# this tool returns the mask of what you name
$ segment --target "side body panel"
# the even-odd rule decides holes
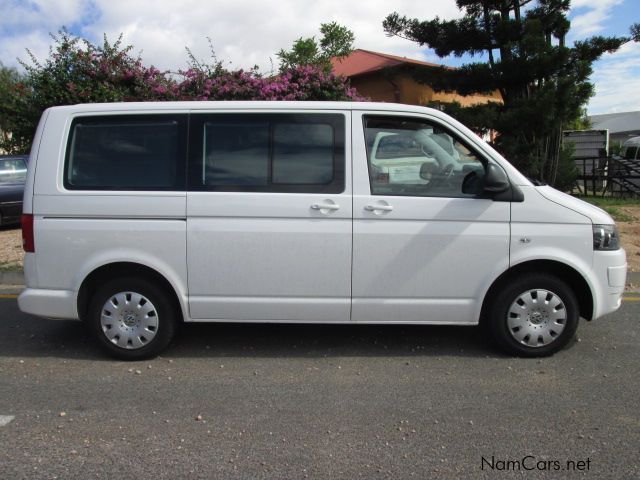
[[[68,292],[74,303],[63,311],[72,311],[77,319],[76,299],[78,290],[86,276],[102,265],[117,262],[131,262],[148,266],[163,275],[171,282],[184,304],[187,294],[186,247],[186,191],[133,191],[67,190],[62,183],[65,157],[71,121],[79,116],[70,114],[66,109],[51,109],[48,114],[46,127],[43,131],[36,165],[29,169],[26,198],[32,181],[34,194],[30,201],[25,201],[25,211],[32,211],[34,218],[35,252],[25,255],[25,271],[28,287],[42,291]],[[124,111],[102,112],[106,116],[141,112]]]

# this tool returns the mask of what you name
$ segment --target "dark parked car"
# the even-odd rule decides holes
[[[27,164],[28,156],[0,156],[0,226],[15,224],[19,224],[22,211],[22,204],[27,168]]]

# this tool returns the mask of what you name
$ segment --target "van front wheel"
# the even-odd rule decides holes
[[[544,274],[534,274],[514,280],[495,296],[489,312],[489,325],[493,338],[501,348],[514,355],[533,357],[551,355],[565,346],[575,334],[579,320],[578,302],[572,289],[563,281],[555,276]]]
[[[88,319],[94,335],[111,356],[124,360],[139,360],[155,356],[167,347],[175,334],[177,323],[176,308],[170,300],[170,296],[162,289],[142,278],[118,278],[110,281],[96,291],[91,300]]]

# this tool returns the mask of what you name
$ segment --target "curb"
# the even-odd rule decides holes
[[[4,271],[0,273],[0,285],[9,285],[14,286],[18,285],[22,286],[25,284],[23,271]]]

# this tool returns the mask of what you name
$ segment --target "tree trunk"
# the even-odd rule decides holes
[[[485,2],[483,6],[483,13],[485,30],[489,43],[487,47],[489,56],[489,62],[493,71],[495,64],[493,52],[492,32],[491,28],[490,17],[488,7]]]

